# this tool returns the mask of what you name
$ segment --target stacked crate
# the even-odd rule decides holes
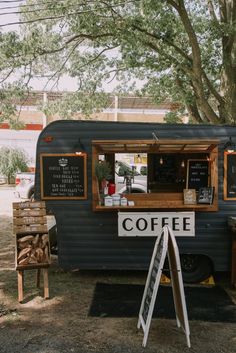
[[[18,299],[20,303],[23,299],[24,270],[37,269],[37,284],[39,287],[40,281],[40,269],[43,268],[44,286],[44,297],[49,298],[48,281],[48,268],[50,264],[50,252],[49,237],[47,225],[46,210],[45,202],[18,202],[13,204],[13,228],[15,235],[15,267],[18,273]]]

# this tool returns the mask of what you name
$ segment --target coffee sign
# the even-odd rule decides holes
[[[164,226],[168,226],[172,229],[175,236],[195,236],[195,212],[130,212],[118,212],[118,236],[156,236],[161,233],[161,231]]]

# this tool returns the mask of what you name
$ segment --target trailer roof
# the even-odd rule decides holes
[[[145,140],[132,140],[93,140],[92,143],[100,153],[105,153],[112,152],[117,153],[140,152],[159,153],[163,152],[168,153],[209,153],[213,151],[218,145],[220,141],[215,139],[214,140],[210,139],[205,140],[199,139],[179,139],[175,140],[171,139]]]

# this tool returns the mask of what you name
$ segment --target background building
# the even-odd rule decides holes
[[[21,130],[12,130],[7,123],[0,124],[0,146],[7,146],[18,147],[25,150],[29,157],[30,161],[30,167],[34,167],[35,161],[36,146],[38,137],[42,129],[48,124],[56,120],[62,119],[57,116],[46,117],[40,108],[44,104],[59,100],[66,92],[53,92],[33,91],[29,93],[27,98],[22,104],[17,106],[19,113],[19,120],[24,123],[24,128]],[[139,97],[129,96],[123,97],[113,96],[109,96],[107,108],[100,112],[91,114],[90,119],[106,121],[149,122],[163,123],[166,113],[173,111],[179,106],[177,104],[169,102],[157,105],[152,102],[151,98],[147,97]],[[77,120],[86,118],[79,112],[72,118]]]

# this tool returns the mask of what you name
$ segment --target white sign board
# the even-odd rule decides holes
[[[158,289],[160,282],[163,267],[167,252],[168,238],[168,232],[166,226],[162,233],[157,239],[155,244],[151,261],[142,300],[139,314],[138,327],[139,328],[142,326],[144,332],[143,345],[145,347],[147,342],[153,311],[156,299]]]
[[[185,333],[188,347],[190,347],[190,331],[186,304],[184,290],[180,259],[179,252],[175,237],[171,229],[168,227],[169,238],[168,243],[168,256],[169,266],[171,270],[170,272],[171,276],[171,282],[174,300],[175,309],[177,324],[177,326],[182,328]]]
[[[147,342],[152,316],[159,286],[164,263],[167,253],[168,255],[169,264],[171,275],[171,282],[174,301],[177,324],[177,326],[182,328],[186,336],[187,346],[190,347],[190,332],[186,304],[185,299],[183,282],[180,261],[178,247],[173,233],[169,226],[164,226],[161,234],[157,239],[155,244],[147,278],[139,313],[138,328],[142,327],[144,333],[143,346],[145,347]]]
[[[161,233],[164,226],[168,226],[172,229],[175,236],[195,236],[195,212],[118,212],[118,236],[156,236]]]

